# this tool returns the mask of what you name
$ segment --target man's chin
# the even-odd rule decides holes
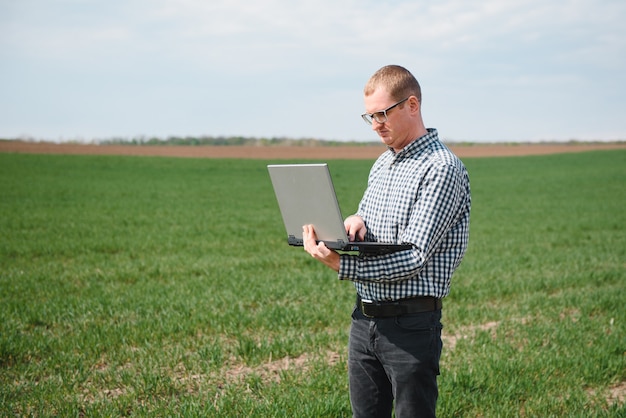
[[[393,142],[392,138],[390,136],[386,136],[380,135],[381,142],[388,146]]]

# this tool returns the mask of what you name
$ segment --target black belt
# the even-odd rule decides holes
[[[393,317],[405,314],[418,313],[440,310],[442,307],[442,303],[441,299],[429,296],[419,297],[386,302],[376,302],[363,300],[357,294],[357,306],[364,316],[371,318]]]

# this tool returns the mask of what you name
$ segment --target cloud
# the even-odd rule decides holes
[[[484,0],[445,0],[438,2],[350,0],[339,2],[327,0],[292,2],[285,0],[137,0],[100,2],[89,0],[25,0],[0,3],[0,58],[5,64],[0,69],[0,90],[8,99],[0,108],[0,136],[24,131],[48,136],[134,134],[228,134],[310,136],[345,139],[374,137],[359,124],[362,86],[370,74],[384,64],[395,63],[409,67],[421,81],[425,92],[425,110],[434,123],[449,127],[449,136],[459,139],[503,138],[520,139],[546,134],[566,138],[593,134],[594,129],[583,125],[583,119],[590,118],[573,104],[581,97],[596,109],[607,108],[599,117],[607,126],[605,132],[625,132],[623,95],[626,88],[626,31],[622,23],[626,15],[626,3],[616,0]]]

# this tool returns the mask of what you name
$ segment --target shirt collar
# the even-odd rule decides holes
[[[399,161],[403,159],[412,157],[420,154],[429,147],[431,143],[437,140],[438,136],[437,130],[433,128],[427,128],[427,132],[424,136],[417,138],[406,146],[399,152],[396,153],[393,148],[389,147],[388,148],[393,155],[393,161]]]

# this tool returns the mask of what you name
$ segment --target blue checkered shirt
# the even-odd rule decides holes
[[[365,255],[341,254],[339,279],[354,281],[358,293],[364,300],[387,301],[419,296],[431,296],[442,298],[449,294],[452,274],[459,265],[466,251],[468,243],[471,199],[468,173],[462,162],[439,140],[436,129],[428,129],[428,133],[410,144],[397,154],[391,148],[381,155],[374,164],[369,175],[367,188],[359,205],[357,214],[363,218],[367,229],[365,241],[371,241],[412,244],[414,249],[383,255]]]

